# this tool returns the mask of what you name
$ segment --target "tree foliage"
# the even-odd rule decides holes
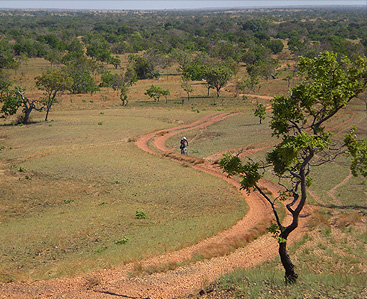
[[[70,89],[73,83],[73,79],[64,71],[58,70],[53,71],[45,72],[41,75],[43,76],[38,76],[35,78],[37,87],[45,92],[46,97],[44,101],[43,100],[46,110],[45,122],[48,118],[49,112],[56,99],[56,95],[66,90]]]
[[[219,97],[219,93],[222,88],[226,85],[232,76],[232,71],[228,66],[221,64],[223,65],[211,66],[207,66],[207,67],[204,73],[204,78],[208,84],[209,88],[212,88],[216,90],[217,98]]]
[[[11,88],[11,84],[7,82],[0,82],[0,102],[2,105],[0,112],[2,113],[1,118],[6,118],[10,116],[15,115],[18,111],[18,109],[22,108],[23,115],[19,119],[22,124],[27,124],[29,120],[31,112],[34,110],[38,111],[42,111],[44,107],[43,103],[40,101],[35,99],[31,99],[25,96],[25,90],[21,87],[17,87]]]
[[[258,116],[260,125],[265,118],[266,112],[266,107],[262,104],[261,103],[257,105],[255,111],[254,110],[254,114],[257,118]]]
[[[159,101],[162,95],[163,96],[167,97],[170,93],[169,89],[164,89],[158,86],[151,85],[149,89],[148,88],[144,94],[147,95],[155,101],[159,102]],[[167,103],[167,100],[166,101]]]
[[[272,104],[272,118],[270,126],[275,136],[282,139],[266,157],[266,161],[259,163],[251,161],[244,163],[236,156],[226,155],[220,162],[220,166],[230,176],[238,174],[242,176],[241,183],[242,187],[248,191],[254,189],[258,191],[267,199],[273,210],[276,221],[277,235],[279,242],[279,252],[284,269],[286,282],[292,283],[296,281],[298,276],[286,250],[287,239],[290,233],[297,228],[300,214],[305,204],[307,197],[307,189],[313,180],[310,176],[312,166],[322,165],[332,161],[339,155],[348,154],[351,158],[351,168],[354,175],[361,174],[367,176],[367,152],[366,141],[359,141],[353,128],[342,142],[334,138],[326,126],[327,121],[366,89],[367,79],[367,58],[361,58],[353,62],[344,57],[339,60],[336,53],[324,52],[312,59],[303,57],[299,60],[299,71],[305,79],[296,87],[291,89],[289,97],[281,96],[274,97]],[[272,173],[278,178],[281,191],[278,200],[287,200],[286,207],[293,219],[290,225],[284,227],[280,221],[274,200],[272,200],[264,193],[259,185],[259,181],[267,167],[272,167]]]

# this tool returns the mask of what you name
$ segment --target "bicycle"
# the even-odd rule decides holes
[[[185,155],[189,154],[188,153],[186,146],[185,146],[181,148],[181,154]]]

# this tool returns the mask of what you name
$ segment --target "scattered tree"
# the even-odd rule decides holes
[[[230,79],[232,75],[232,71],[227,66],[221,65],[217,65],[219,66],[212,67],[208,67],[205,72],[204,77],[207,83],[211,88],[215,89],[217,94],[217,98],[219,97],[219,93],[222,87],[226,85]]]
[[[49,112],[56,99],[57,94],[69,89],[73,85],[73,80],[65,71],[57,70],[53,70],[55,71],[45,72],[40,76],[35,77],[37,87],[40,89],[45,91],[46,97],[44,101],[46,112],[45,121],[49,120],[48,119]]]
[[[242,163],[238,156],[225,155],[220,161],[221,168],[230,176],[237,174],[241,176],[241,186],[249,192],[253,189],[258,191],[269,203],[273,210],[275,221],[269,229],[278,238],[280,259],[285,270],[285,283],[295,283],[298,277],[293,264],[287,252],[287,238],[298,227],[299,217],[307,198],[307,188],[312,184],[311,167],[334,161],[339,155],[348,154],[351,158],[351,168],[353,175],[361,174],[367,177],[367,149],[366,140],[358,141],[353,128],[343,141],[333,140],[331,131],[325,126],[326,122],[347,105],[354,98],[366,89],[367,79],[367,58],[361,59],[352,62],[343,56],[339,62],[336,54],[324,52],[314,59],[301,57],[299,61],[299,71],[304,77],[304,81],[292,89],[288,97],[282,96],[273,97],[272,110],[273,115],[270,126],[274,135],[283,139],[268,155],[265,163],[257,163],[251,160]],[[280,195],[272,200],[262,189],[258,182],[268,167],[272,167],[273,174],[277,176],[281,188]],[[276,208],[278,199],[287,202],[286,207],[292,218],[292,223],[284,227],[281,222]]]
[[[127,106],[128,102],[128,94],[127,96],[128,91],[128,87],[125,85],[123,86],[121,86],[120,91],[120,99],[122,102],[122,106]]]
[[[0,112],[2,113],[1,118],[6,118],[17,113],[18,109],[22,107],[23,114],[20,119],[20,123],[27,124],[29,120],[31,112],[34,110],[38,111],[42,111],[44,107],[41,101],[35,99],[31,100],[24,95],[25,91],[22,87],[15,87],[14,89],[10,89],[11,84],[7,82],[0,82],[0,101],[2,105]]]
[[[152,61],[148,60],[146,57],[135,54],[131,54],[128,56],[129,64],[130,62],[132,68],[134,69],[138,79],[148,79],[159,78],[160,74],[159,73],[155,68],[155,66]]]
[[[151,85],[152,86],[148,89],[146,91],[144,94],[147,95],[155,101],[159,102],[161,96],[167,96],[171,93],[170,92],[167,88],[167,90],[163,89],[162,88],[157,86]]]
[[[183,79],[182,84],[181,82],[181,87],[187,94],[187,98],[189,102],[190,99],[190,93],[194,92],[193,91],[193,89],[191,85],[189,80]]]
[[[259,117],[259,123],[262,124],[262,120],[266,119],[265,118],[266,112],[266,108],[263,104],[259,103],[261,104],[258,104],[255,110],[254,115],[258,117]]]

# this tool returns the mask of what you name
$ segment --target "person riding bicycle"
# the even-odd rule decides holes
[[[188,144],[189,146],[188,141],[186,137],[182,137],[181,141],[180,142],[180,148],[182,152],[184,148],[185,150],[186,144],[188,147]]]

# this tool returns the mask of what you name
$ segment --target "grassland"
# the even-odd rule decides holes
[[[64,276],[106,268],[181,248],[229,227],[244,215],[246,207],[236,190],[219,179],[199,172],[179,163],[145,153],[136,147],[133,141],[143,134],[192,122],[210,113],[224,111],[240,113],[205,129],[187,132],[190,155],[202,158],[231,149],[250,149],[276,142],[268,130],[269,113],[263,125],[253,115],[254,106],[259,101],[268,105],[270,101],[256,96],[287,93],[287,81],[280,79],[264,82],[260,93],[253,98],[234,97],[230,85],[220,98],[206,97],[206,87],[199,82],[195,83],[191,99],[181,104],[185,95],[180,89],[180,79],[173,66],[160,80],[142,80],[130,89],[128,107],[121,107],[115,92],[105,89],[91,96],[64,94],[51,112],[49,122],[43,122],[43,113],[33,113],[33,123],[26,126],[11,125],[15,118],[1,122],[0,141],[1,150],[0,197],[0,280],[4,282],[15,280],[40,279]],[[262,298],[289,297],[356,298],[365,291],[363,282],[367,279],[366,197],[367,187],[366,179],[350,177],[346,160],[339,160],[331,165],[313,169],[314,183],[310,190],[310,202],[315,208],[314,220],[310,224],[310,232],[290,252],[301,276],[298,288],[284,287],[282,279],[282,270],[277,259],[254,269],[239,272],[222,279],[208,289],[214,294],[220,292],[233,297]],[[367,124],[364,102],[357,101],[328,125],[341,137],[348,126],[356,125],[363,139],[367,138]],[[40,97],[41,93],[36,89],[32,78],[50,66],[43,59],[32,59],[15,73],[17,82],[21,79],[30,97]],[[152,83],[172,91],[167,103],[150,101],[143,93]],[[178,141],[181,135],[168,139],[167,146],[178,150]],[[136,219],[136,211],[144,211],[147,217],[143,219]],[[265,149],[252,154],[253,158],[264,157]]]

